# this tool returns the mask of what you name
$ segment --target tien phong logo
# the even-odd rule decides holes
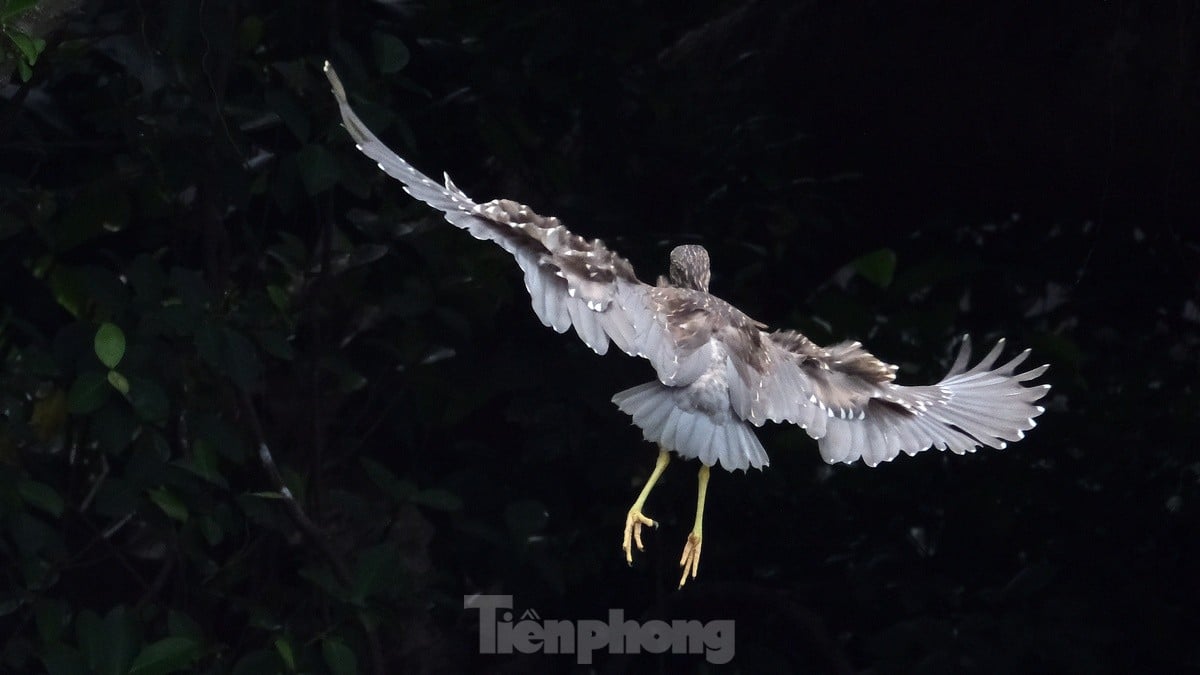
[[[513,595],[464,595],[464,608],[479,610],[479,649],[481,654],[543,653],[548,654],[575,654],[577,664],[591,664],[593,652],[604,650],[611,654],[664,653],[702,655],[711,665],[727,664],[735,654],[735,622],[731,620],[651,620],[640,622],[625,618],[623,609],[609,609],[607,620],[591,619],[543,619],[534,609],[526,609],[518,616],[513,613]]]

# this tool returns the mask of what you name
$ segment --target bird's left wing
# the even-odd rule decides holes
[[[737,361],[730,361],[730,393],[734,411],[748,421],[760,426],[766,421],[793,422],[803,427],[811,437],[818,440],[822,456],[829,462],[852,462],[860,458],[871,465],[890,460],[902,452],[911,455],[933,447],[958,453],[970,452],[983,445],[999,448],[1024,436],[1044,409],[1034,403],[1045,395],[1050,385],[1029,386],[1024,384],[1046,372],[1047,365],[1018,373],[1018,366],[1029,356],[1029,349],[1000,366],[994,366],[1005,344],[1002,339],[979,363],[969,368],[970,345],[965,339],[950,372],[934,385],[910,386],[894,384],[896,367],[885,363],[852,341],[822,348],[796,331],[778,331],[765,335],[766,364],[756,369],[741,367]]]
[[[344,124],[360,151],[377,162],[381,170],[402,183],[404,191],[442,212],[447,221],[479,239],[493,241],[514,256],[522,271],[535,313],[543,324],[562,334],[572,327],[586,344],[600,355],[607,352],[610,340],[629,355],[647,356],[661,373],[669,373],[674,352],[656,361],[642,343],[656,345],[670,339],[651,296],[653,288],[638,280],[631,265],[597,239],[589,240],[568,231],[556,217],[542,217],[526,206],[504,199],[478,204],[456,187],[447,175],[443,185],[431,180],[383,144],[363,123],[349,106],[343,84],[327,62],[324,69],[333,89]]]

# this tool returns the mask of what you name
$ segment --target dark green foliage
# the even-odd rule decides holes
[[[945,4],[925,11],[765,2],[741,5],[634,3],[495,7],[495,3],[96,2],[55,19],[48,2],[0,1],[0,63],[14,73],[0,110],[0,673],[102,674],[572,671],[569,657],[481,656],[464,594],[505,593],[545,617],[585,619],[622,607],[627,616],[737,619],[736,672],[1177,672],[1200,667],[1189,624],[1197,621],[1200,459],[1195,452],[1200,352],[1196,181],[1195,9],[1137,1],[1089,13]],[[602,358],[537,324],[508,255],[432,218],[355,151],[340,126],[320,65],[335,62],[365,123],[433,177],[446,169],[471,196],[517,198],[624,253],[646,281],[663,271],[670,243],[704,242],[714,254],[713,291],[774,326],[799,328],[818,342],[860,338],[912,383],[939,378],[958,334],[1031,346],[1054,386],[1041,426],[1009,449],[956,458],[931,452],[877,468],[823,466],[812,441],[796,428],[762,429],[772,468],[752,475],[713,473],[701,577],[683,593],[671,591],[695,496],[694,465],[675,461],[645,510],[663,523],[632,570],[619,555],[620,525],[654,454],[608,397],[653,376],[646,364],[614,354]],[[708,672],[698,658],[597,655],[605,672]],[[13,23],[35,10],[50,20]]]

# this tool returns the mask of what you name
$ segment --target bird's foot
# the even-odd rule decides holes
[[[642,514],[640,510],[634,508],[628,512],[624,531],[622,547],[628,564],[632,565],[632,544],[636,543],[637,548],[640,552],[645,550],[641,535],[643,525],[657,528],[658,523]]]
[[[693,532],[689,534],[679,565],[684,569],[679,583],[679,588],[683,587],[687,581],[690,573],[690,577],[694,579],[697,575],[702,546],[702,535],[696,532]]]

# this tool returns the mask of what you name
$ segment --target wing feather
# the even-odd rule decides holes
[[[345,126],[361,152],[376,161],[381,170],[402,183],[405,192],[442,212],[447,221],[481,240],[494,241],[513,256],[523,272],[534,312],[542,323],[561,333],[573,327],[583,342],[598,353],[606,353],[610,340],[626,353],[637,353],[635,313],[650,314],[639,318],[648,331],[655,320],[643,297],[651,288],[638,280],[628,262],[606,248],[599,240],[587,240],[566,230],[556,218],[540,216],[527,207],[504,199],[478,204],[464,193],[446,175],[444,185],[435,182],[392,151],[367,128],[350,107],[344,87],[329,64],[325,67]]]

